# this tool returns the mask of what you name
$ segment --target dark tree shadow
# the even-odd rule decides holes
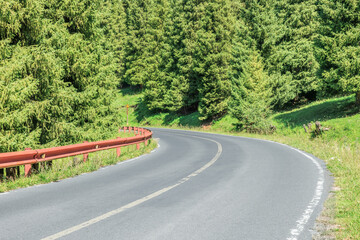
[[[154,115],[155,115],[155,113],[149,110],[145,103],[140,99],[137,102],[137,106],[134,112],[136,119],[139,122],[145,122],[143,123],[147,125],[150,124],[150,123],[146,121],[146,118],[150,117]]]
[[[142,92],[142,89],[133,87],[125,87],[127,88],[123,88],[119,89],[119,92],[123,94],[124,96],[127,95],[134,95],[138,94]]]
[[[198,112],[194,112],[186,115],[184,115],[174,112],[167,112],[162,122],[162,124],[167,125],[172,125],[175,120],[179,119],[178,124],[182,126],[189,127],[196,127],[201,126],[202,122],[199,119],[200,114]],[[155,116],[159,114],[158,112],[150,111],[146,105],[143,101],[140,100],[137,102],[137,106],[134,113],[137,121],[139,122],[143,122],[144,124],[148,125],[151,123],[145,119]]]
[[[352,95],[348,97],[340,98],[341,99],[329,100],[320,104],[303,108],[299,110],[288,113],[281,114],[274,118],[277,121],[289,125],[289,127],[293,127],[300,126],[307,123],[317,121],[324,121],[336,118],[341,118],[353,115],[359,112],[359,107],[355,107],[355,99]]]
[[[199,112],[195,112],[184,116],[181,116],[180,119],[179,124],[182,126],[193,127],[197,127],[201,126],[203,122],[199,120],[200,115]]]

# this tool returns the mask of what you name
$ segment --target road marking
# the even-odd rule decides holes
[[[319,163],[312,157],[308,155],[297,149],[290,147],[291,148],[296,151],[300,153],[312,161],[318,169],[319,175],[315,192],[312,199],[300,218],[297,220],[297,224],[296,227],[290,230],[290,237],[287,238],[287,240],[297,240],[299,235],[303,231],[305,226],[309,220],[315,209],[319,203],[323,194],[324,184],[325,179],[324,178],[324,171]]]
[[[319,204],[323,194],[324,188],[325,177],[324,176],[324,171],[323,169],[317,160],[305,153],[295,148],[288,145],[269,140],[260,139],[245,137],[237,136],[233,136],[221,134],[209,133],[204,133],[211,135],[218,135],[230,137],[248,139],[267,142],[278,144],[286,147],[298,152],[303,155],[307,158],[311,160],[318,170],[319,177],[318,178],[315,191],[312,199],[309,203],[307,207],[300,218],[296,221],[297,225],[292,229],[290,231],[290,236],[286,240],[297,240],[300,234],[301,234],[318,204]],[[192,132],[203,133],[205,132],[194,131]],[[177,131],[184,131],[182,130],[176,130]]]
[[[305,153],[300,150],[285,144],[279,143],[274,141],[261,139],[254,139],[257,140],[262,141],[279,144],[298,152],[303,155],[307,158],[311,160],[318,170],[319,177],[318,178],[316,188],[312,199],[309,203],[307,207],[300,218],[296,221],[297,223],[296,227],[290,230],[290,236],[286,239],[289,240],[298,240],[299,235],[301,234],[309,220],[315,209],[318,205],[321,199],[323,194],[325,178],[324,175],[324,171],[323,169],[317,160]]]
[[[57,239],[65,236],[94,224],[101,221],[111,217],[124,211],[128,209],[132,208],[145,202],[173,189],[186,182],[190,180],[191,178],[196,176],[211,166],[217,161],[220,156],[222,152],[222,145],[218,142],[214,140],[195,136],[190,136],[193,137],[203,139],[217,143],[218,150],[216,154],[211,161],[210,161],[202,167],[194,172],[185,177],[180,180],[175,184],[162,189],[130,203],[119,208],[111,211],[104,214],[72,227],[50,236],[44,238],[41,240],[48,240]]]

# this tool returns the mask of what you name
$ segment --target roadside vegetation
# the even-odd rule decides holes
[[[21,170],[21,176],[15,180],[5,179],[0,183],[0,193],[20,188],[53,182],[72,177],[97,170],[103,167],[116,164],[116,163],[135,158],[142,155],[150,153],[153,149],[157,147],[157,142],[151,138],[146,146],[142,143],[139,150],[136,149],[136,145],[132,145],[121,148],[121,153],[120,157],[116,157],[116,149],[113,149],[90,153],[86,162],[83,162],[83,155],[54,160],[53,159],[51,169],[47,164],[40,165],[39,172],[35,172],[28,177],[24,177],[23,167]]]

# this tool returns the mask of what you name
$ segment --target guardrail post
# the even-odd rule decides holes
[[[128,132],[131,133],[131,127],[128,127]]]
[[[25,173],[25,177],[28,177],[31,173],[31,169],[32,165],[30,164],[25,164],[24,167]],[[25,151],[31,150],[31,148],[25,148]]]
[[[145,141],[145,146],[149,145],[148,144],[148,137],[146,135],[146,131],[144,129],[144,135],[146,140]]]
[[[124,128],[124,133],[126,133],[126,127],[124,125],[123,130]]]
[[[140,144],[138,143],[136,143],[136,149],[139,150],[140,148]],[[138,134],[135,134],[135,136],[138,136]]]
[[[121,153],[121,148],[119,147],[117,147],[116,150],[117,157],[120,157]],[[120,139],[120,137],[117,137],[117,139]]]
[[[88,157],[88,153],[84,153],[86,154],[83,154],[83,162],[85,163],[87,161]],[[88,143],[88,141],[84,141],[84,143]]]
[[[26,177],[30,176],[31,172],[31,164],[26,164],[24,165],[25,171],[25,177]]]

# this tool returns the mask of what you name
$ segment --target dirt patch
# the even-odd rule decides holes
[[[335,195],[336,197],[336,192],[340,189],[334,186],[329,194],[328,198],[324,204],[323,210],[320,215],[317,219],[315,225],[315,227],[313,237],[314,240],[335,240],[336,238],[336,231],[341,227],[335,223],[336,200]]]

